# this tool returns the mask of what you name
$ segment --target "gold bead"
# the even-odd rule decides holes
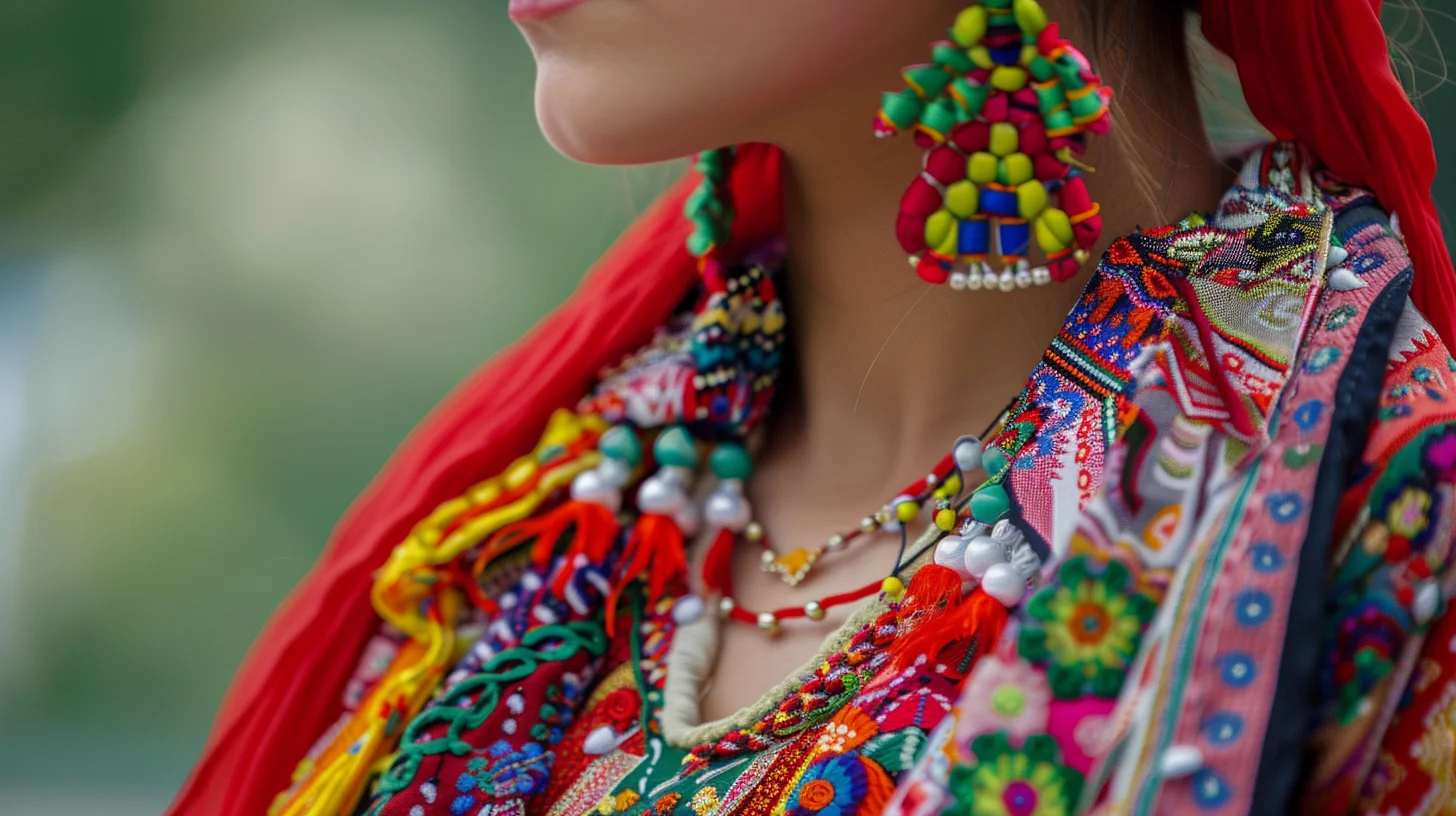
[[[878,527],[876,520],[872,517],[868,516],[861,520],[860,527],[863,532],[868,533],[875,531]]]
[[[874,518],[877,525],[883,525],[889,523],[892,519],[891,511],[888,507],[884,507],[875,513]]]
[[[749,523],[745,529],[744,534],[746,539],[751,543],[757,543],[763,540],[764,536],[764,529],[760,523],[755,521]]]
[[[757,621],[759,628],[769,635],[777,635],[780,631],[779,622],[772,612],[763,612],[758,614]]]
[[[846,543],[844,537],[838,534],[831,535],[826,543],[827,549],[831,551],[837,551],[843,549]]]
[[[895,576],[889,576],[882,581],[881,590],[891,602],[896,602],[903,598],[905,590],[905,586],[902,580]]]

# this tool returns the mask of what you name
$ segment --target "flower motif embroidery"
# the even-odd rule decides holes
[[[1144,631],[1156,608],[1153,601],[1130,587],[1131,572],[1118,561],[1107,562],[1100,574],[1090,571],[1092,560],[1086,555],[1068,560],[1060,569],[1054,582],[1038,591],[1027,605],[1028,620],[1021,631],[1019,642],[1020,655],[1036,664],[1048,664],[1047,673],[1054,696],[1065,699],[1091,694],[1108,698],[1118,694]]]
[[[964,741],[982,733],[1003,730],[1017,743],[1046,728],[1051,691],[1046,678],[1025,660],[1008,661],[992,654],[981,660],[974,669],[962,694],[959,720],[960,730],[959,739]]]
[[[1391,532],[1407,539],[1414,539],[1427,528],[1432,496],[1427,491],[1413,486],[1407,486],[1397,498],[1391,502],[1386,515],[1386,522]]]
[[[971,745],[976,759],[975,764],[958,766],[952,770],[950,787],[957,803],[944,811],[945,816],[1072,816],[1084,782],[1082,775],[1060,763],[1055,740],[1046,734],[1029,737],[1021,749],[1012,748],[1006,733],[980,735]]]
[[[824,727],[815,745],[816,753],[841,754],[858,747],[875,735],[879,731],[875,721],[858,708],[849,707],[836,714]]]
[[[836,755],[810,764],[789,800],[786,816],[854,816],[867,793],[869,782],[865,766],[858,756]]]

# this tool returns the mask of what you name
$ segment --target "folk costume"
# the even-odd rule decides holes
[[[1252,110],[1279,140],[1249,155],[1233,189],[1209,211],[1114,240],[1021,391],[987,433],[953,440],[924,476],[822,545],[782,551],[755,522],[743,488],[753,469],[745,442],[769,414],[791,324],[786,326],[777,151],[759,144],[708,153],[607,255],[573,299],[461,387],[415,432],[340,525],[322,558],[265,630],[236,679],[203,757],[169,812],[175,815],[689,816],[1151,813],[1442,813],[1456,798],[1456,616],[1448,612],[1456,509],[1456,281],[1429,195],[1435,167],[1429,134],[1392,75],[1374,0],[1203,0],[1204,31],[1238,66]],[[908,187],[895,229],[921,277],[970,297],[1015,298],[1015,290],[1072,278],[1100,237],[1101,221],[1082,172],[1085,139],[1108,128],[1108,93],[1086,60],[1030,0],[983,0],[964,11],[926,65],[905,69],[906,89],[886,96],[874,127],[883,135],[906,134],[926,150],[925,172]],[[854,609],[802,671],[726,721],[702,723],[695,710],[716,626],[755,625],[769,638],[788,619],[819,621],[836,605]],[[891,574],[861,590],[776,610],[747,610],[735,600],[727,564],[734,546],[761,546],[766,567],[793,584],[871,531],[900,532],[903,545]],[[701,576],[687,574],[690,547],[708,547]],[[1048,263],[1031,267],[1032,241]]]

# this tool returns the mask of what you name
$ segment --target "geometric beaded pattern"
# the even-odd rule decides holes
[[[885,94],[874,130],[882,137],[910,129],[918,145],[927,149],[923,172],[911,183],[902,200],[895,231],[903,248],[914,257],[918,274],[929,283],[950,283],[956,288],[1008,290],[1073,277],[1097,242],[1102,226],[1098,207],[1087,191],[1081,162],[1088,133],[1105,133],[1109,128],[1108,106],[1111,95],[1080,52],[1059,36],[1059,29],[1034,0],[984,0],[963,10],[949,32],[952,40],[934,43],[931,62],[905,68],[906,90]],[[1026,261],[1034,239],[1047,258],[1047,266],[1032,270]],[[990,265],[996,259],[1006,266],[998,275]]]

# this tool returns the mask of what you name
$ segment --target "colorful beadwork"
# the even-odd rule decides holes
[[[906,89],[885,94],[875,128],[880,137],[911,130],[918,145],[927,149],[924,169],[903,195],[895,234],[925,281],[959,288],[1009,290],[1073,277],[1101,236],[1101,218],[1082,175],[1091,170],[1078,160],[1085,152],[1087,134],[1108,132],[1110,91],[1093,72],[1085,56],[1064,39],[1035,0],[985,0],[963,10],[950,30],[950,40],[933,44],[932,62],[905,68]],[[1034,236],[1048,263],[1032,270],[1028,258]],[[1006,267],[998,274],[990,265],[997,259]]]

